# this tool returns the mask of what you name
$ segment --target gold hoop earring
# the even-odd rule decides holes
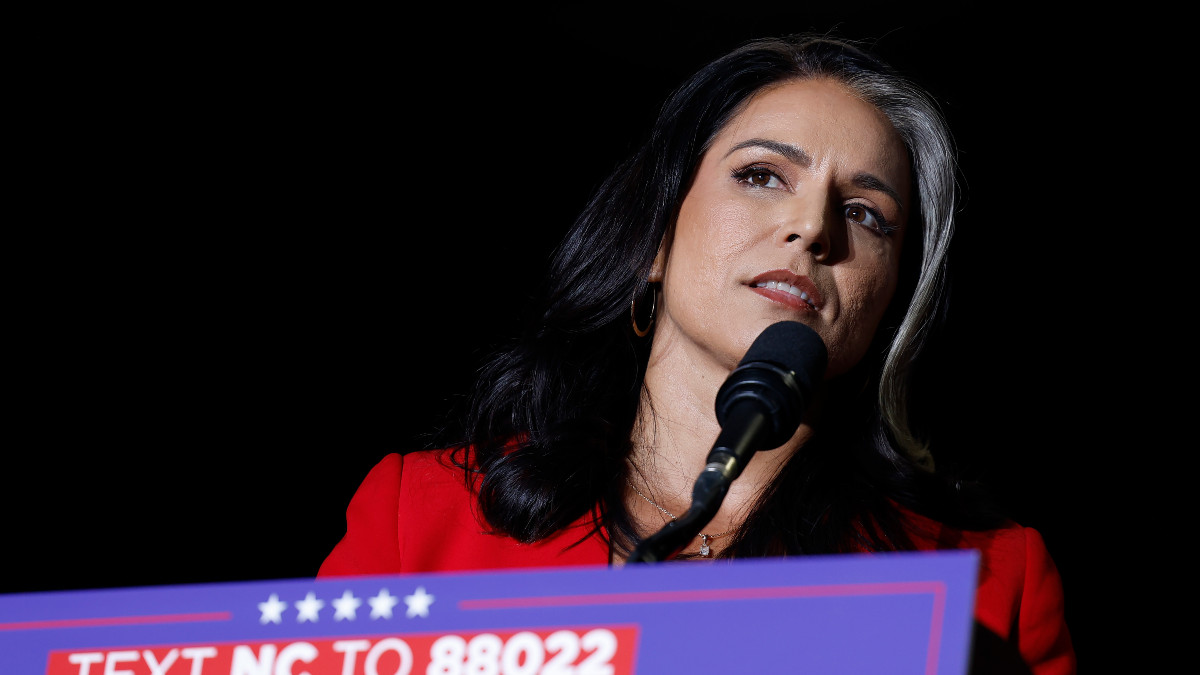
[[[631,302],[631,322],[634,333],[639,337],[644,337],[648,335],[653,325],[655,318],[657,303],[657,294],[652,285],[651,288],[652,305],[648,322],[645,329],[641,329],[638,325],[636,314],[636,296]]]

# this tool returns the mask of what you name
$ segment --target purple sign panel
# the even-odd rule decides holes
[[[730,561],[662,563],[613,568],[585,567],[454,574],[446,573],[268,581],[0,595],[0,662],[5,673],[43,675],[615,675],[687,672],[960,675],[967,673],[979,557],[973,550]]]

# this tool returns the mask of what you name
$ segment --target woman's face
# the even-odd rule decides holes
[[[829,350],[828,378],[845,372],[862,358],[896,289],[902,241],[908,223],[910,182],[908,151],[885,115],[838,82],[824,79],[794,80],[757,93],[714,139],[681,206],[673,237],[657,256],[650,279],[664,284],[654,336],[656,348],[689,350],[692,358],[709,360],[723,368],[734,368],[759,333],[772,323],[789,319],[807,324],[820,334]]]

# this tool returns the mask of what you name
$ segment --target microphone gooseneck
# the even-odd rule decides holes
[[[787,441],[796,431],[827,366],[828,356],[824,342],[812,328],[796,321],[781,321],[767,327],[754,341],[744,357],[718,390],[715,407],[721,430],[693,487],[692,504],[684,514],[641,542],[630,557],[629,562],[652,562],[670,559],[683,549],[716,514],[732,482],[739,476],[757,451],[777,448]]]

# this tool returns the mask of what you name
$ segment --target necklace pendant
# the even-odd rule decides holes
[[[701,547],[699,552],[702,557],[706,557],[709,555],[710,549],[707,542],[708,536],[704,534],[700,535],[702,542]]]

